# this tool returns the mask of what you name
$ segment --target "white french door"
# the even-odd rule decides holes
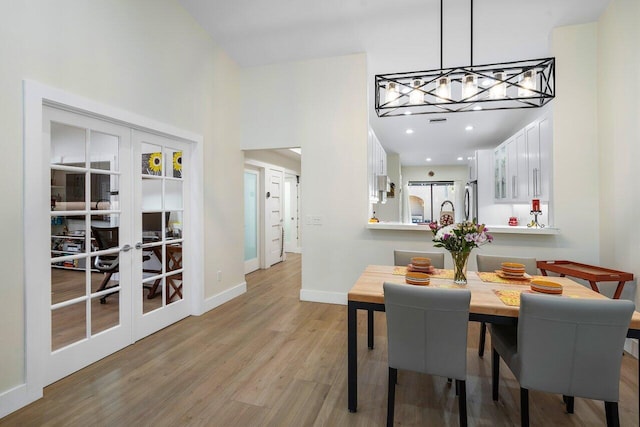
[[[79,114],[48,107],[43,108],[43,145],[48,157],[51,180],[50,199],[50,279],[44,292],[51,296],[48,302],[45,329],[48,336],[44,361],[44,382],[49,384],[187,316],[191,310],[187,302],[191,290],[189,284],[188,246],[185,242],[185,232],[190,226],[187,214],[189,191],[189,144]]]
[[[56,109],[45,107],[43,113],[44,150],[49,159],[51,182],[50,227],[50,279],[43,292],[50,296],[44,327],[48,338],[44,363],[45,384],[49,384],[132,343],[131,274],[132,258],[128,243],[132,241],[132,187],[131,174],[125,172],[131,169],[131,142],[128,128],[88,117]],[[103,235],[96,236],[98,229]]]
[[[190,289],[188,280],[183,280],[189,259],[188,247],[185,243],[185,228],[190,226],[185,215],[185,205],[189,199],[188,173],[190,166],[186,160],[189,144],[153,134],[134,130],[132,134],[134,165],[133,169],[134,181],[134,241],[133,284],[134,333],[135,339],[140,339],[185,317],[190,313],[187,299]]]

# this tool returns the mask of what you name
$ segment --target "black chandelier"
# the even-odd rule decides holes
[[[440,0],[440,69],[435,70],[382,74],[375,76],[375,109],[378,117],[387,117],[404,115],[446,113],[488,110],[496,110],[541,107],[555,97],[555,58],[547,58],[481,65],[473,65],[473,0],[471,0],[471,29],[470,66],[443,68],[442,61],[442,44],[443,0]]]

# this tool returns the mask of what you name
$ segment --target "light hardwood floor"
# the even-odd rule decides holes
[[[191,317],[154,334],[46,388],[42,399],[0,420],[0,426],[147,426],[384,426],[386,417],[386,325],[383,313],[376,313],[376,348],[366,349],[366,315],[359,314],[359,411],[353,415],[347,411],[346,306],[299,302],[300,278],[300,255],[288,254],[287,262],[247,275],[248,293],[199,317]],[[503,364],[499,403],[492,402],[489,353],[481,360],[477,355],[478,326],[471,323],[469,335],[467,394],[470,426],[519,426],[519,389],[513,377]],[[457,400],[446,379],[401,371],[396,392],[396,425],[458,425]],[[530,417],[532,426],[600,426],[605,424],[603,404],[576,398],[575,415],[566,414],[560,396],[531,391]],[[638,361],[625,354],[622,367],[620,413],[622,426],[638,426]]]

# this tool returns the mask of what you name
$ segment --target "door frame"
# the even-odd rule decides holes
[[[191,252],[190,262],[193,268],[186,272],[185,280],[189,280],[193,291],[188,302],[191,314],[198,315],[204,313],[204,237],[200,231],[204,229],[203,208],[204,202],[203,179],[203,136],[145,117],[30,80],[23,80],[24,111],[24,191],[23,208],[25,307],[25,359],[24,383],[13,390],[12,402],[19,408],[42,397],[45,379],[41,361],[45,353],[49,351],[44,344],[43,334],[50,334],[39,327],[49,305],[47,295],[41,291],[40,284],[49,277],[49,239],[50,231],[48,190],[49,186],[49,159],[45,157],[42,149],[43,139],[43,105],[73,112],[194,144],[189,161],[193,170],[191,189],[189,220],[192,225],[189,229],[187,239]]]
[[[291,197],[291,208],[295,208],[295,215],[292,227],[295,229],[295,245],[287,247],[287,243],[285,239],[285,252],[301,253],[300,242],[300,202],[300,174],[285,168],[285,183],[288,181],[294,181],[295,187],[292,192],[295,196],[295,200]],[[286,211],[286,205],[285,207],[285,213]]]
[[[245,159],[244,165],[246,170],[247,168],[253,168],[259,172],[259,193],[258,197],[259,201],[259,222],[260,234],[259,238],[260,242],[260,269],[268,269],[273,265],[268,263],[267,247],[268,235],[268,226],[267,222],[268,214],[268,205],[266,195],[268,183],[268,168],[281,169],[283,172],[283,191],[284,189],[284,177],[287,169],[277,165],[252,159]],[[284,207],[283,202],[281,204],[281,212],[284,213]],[[286,259],[286,254],[283,253],[282,261]],[[281,197],[282,201],[285,199]]]

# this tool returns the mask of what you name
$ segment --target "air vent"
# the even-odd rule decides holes
[[[429,122],[430,123],[436,124],[439,123],[443,123],[447,121],[447,119],[445,118],[438,118],[434,119],[430,119]]]

